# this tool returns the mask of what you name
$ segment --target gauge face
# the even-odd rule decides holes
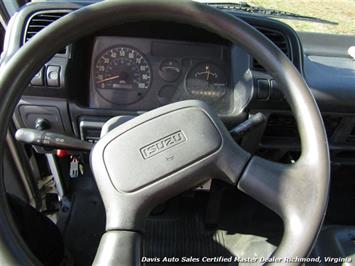
[[[142,53],[132,48],[124,46],[117,46],[104,51],[96,61],[95,70],[95,85],[98,90],[104,90],[109,89],[114,90],[133,91],[141,95],[145,93],[149,89],[151,82],[151,68]]]
[[[186,89],[188,93],[196,98],[207,101],[211,102],[215,101],[219,99],[225,95],[228,84],[225,72],[221,68],[216,65],[212,63],[200,63],[191,69],[188,74],[186,78]]]
[[[159,73],[162,79],[163,79],[170,82],[174,81],[179,77],[182,70],[182,68],[180,62],[174,59],[166,59],[162,61],[159,68]]]

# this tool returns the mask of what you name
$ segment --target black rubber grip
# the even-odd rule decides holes
[[[33,129],[27,128],[22,128],[17,130],[15,136],[16,140],[29,144],[40,146],[60,149],[77,150],[87,151],[92,150],[93,144],[85,141],[80,140],[76,138],[64,135],[46,131],[41,131]]]
[[[261,113],[257,113],[253,115],[249,118],[249,119],[240,124],[236,127],[231,130],[230,133],[234,136],[241,136],[243,135],[250,130],[266,122],[266,117]]]

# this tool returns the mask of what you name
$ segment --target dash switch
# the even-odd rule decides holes
[[[50,87],[59,87],[60,85],[60,66],[48,66],[46,71],[46,75],[47,85]]]
[[[43,73],[44,71],[42,67],[39,72],[33,77],[31,81],[31,85],[36,86],[43,86],[44,84],[43,77]]]
[[[266,79],[258,79],[257,82],[257,99],[262,100],[267,100],[269,98],[270,92],[270,85],[268,80]]]

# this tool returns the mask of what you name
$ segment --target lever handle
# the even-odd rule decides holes
[[[258,126],[266,122],[266,118],[265,115],[260,112],[253,115],[248,119],[231,130],[230,131],[231,135],[235,137],[240,137],[244,135],[245,133]]]
[[[39,146],[48,147],[59,149],[89,151],[93,148],[93,144],[85,141],[80,140],[76,138],[64,135],[46,131],[41,131],[33,129],[27,128],[21,128],[16,131],[15,138],[19,141],[25,143]]]

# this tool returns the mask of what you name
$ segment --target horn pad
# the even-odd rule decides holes
[[[137,124],[132,119],[132,127],[122,131],[121,126],[115,129],[103,138],[109,137],[110,139],[103,142],[99,142],[97,145],[104,144],[103,153],[103,159],[108,174],[116,190],[125,193],[130,193],[141,189],[153,183],[168,177],[173,173],[188,167],[190,165],[216,152],[222,145],[222,137],[218,129],[212,119],[207,112],[201,108],[195,107],[187,107],[164,113],[157,112],[156,116],[152,117]]]

